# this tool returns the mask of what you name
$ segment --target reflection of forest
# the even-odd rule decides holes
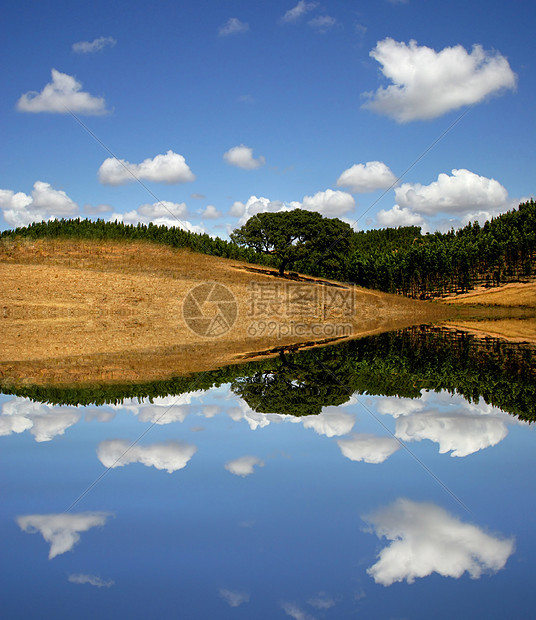
[[[513,343],[492,338],[479,339],[465,332],[450,329],[420,326],[360,339],[333,346],[313,349],[291,355],[282,353],[275,358],[164,381],[134,385],[97,386],[90,388],[47,388],[32,386],[0,386],[2,392],[27,397],[40,402],[75,405],[117,403],[126,398],[152,398],[200,390],[230,383],[234,393],[244,399],[251,409],[261,413],[285,413],[299,416],[317,414],[326,406],[343,404],[353,393],[418,398],[422,389],[457,392],[469,401],[476,401],[481,397],[488,403],[526,420],[536,421],[536,346]]]

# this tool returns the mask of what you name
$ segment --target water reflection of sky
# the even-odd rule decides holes
[[[532,427],[484,403],[470,404],[458,396],[423,392],[419,400],[365,396],[354,397],[342,407],[325,407],[320,415],[297,418],[288,415],[255,413],[226,386],[206,392],[100,407],[53,407],[16,397],[0,396],[1,416],[3,569],[6,617],[97,617],[278,618],[330,618],[529,617],[536,598],[531,585],[536,547],[531,525],[536,504],[530,474],[535,464]],[[108,472],[87,494],[83,493],[108,468]]]

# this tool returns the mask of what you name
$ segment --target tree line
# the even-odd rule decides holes
[[[536,272],[536,202],[532,200],[520,204],[518,208],[491,219],[482,226],[476,222],[454,231],[422,234],[420,227],[412,226],[355,232],[348,224],[336,218],[326,218],[317,213],[298,209],[285,212],[257,214],[232,233],[229,241],[162,225],[146,224],[130,225],[115,221],[76,219],[49,220],[0,233],[0,239],[22,237],[35,238],[71,238],[109,240],[144,240],[221,257],[245,261],[278,268],[282,277],[289,268],[309,275],[334,279],[388,292],[424,299],[450,293],[463,293],[481,284],[491,286],[532,277]]]

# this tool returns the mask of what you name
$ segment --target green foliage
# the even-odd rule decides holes
[[[239,245],[251,248],[256,252],[275,256],[279,264],[280,275],[284,274],[285,269],[295,265],[307,272],[316,267],[318,275],[341,274],[349,246],[352,230],[349,225],[335,218],[325,218],[318,213],[299,209],[295,209],[287,212],[260,213],[252,217],[240,228],[231,233],[231,239]]]

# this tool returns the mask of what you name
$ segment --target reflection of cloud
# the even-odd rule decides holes
[[[114,581],[110,579],[109,580],[105,580],[98,576],[85,574],[73,574],[68,577],[68,581],[72,583],[81,584],[88,584],[97,587],[110,587],[114,585]]]
[[[125,409],[138,416],[141,421],[162,425],[177,422],[184,422],[190,411],[189,406],[194,398],[198,398],[205,393],[200,390],[192,392],[186,393],[176,396],[156,397],[149,403],[140,403],[135,399],[127,399],[120,405],[117,408]]]
[[[102,464],[106,467],[111,468],[121,467],[131,463],[140,463],[146,466],[153,466],[157,469],[166,470],[170,473],[184,468],[197,450],[196,446],[175,441],[170,441],[166,443],[143,446],[135,445],[131,447],[131,442],[124,440],[116,439],[101,442],[97,449],[97,455]]]
[[[256,465],[260,467],[264,466],[264,462],[260,459],[254,456],[246,456],[230,461],[225,464],[225,469],[236,475],[244,477],[254,473],[254,466]]]
[[[219,591],[220,596],[232,607],[237,607],[246,602],[249,602],[250,598],[249,594],[241,592],[236,592],[221,588]]]
[[[466,570],[472,578],[479,578],[484,571],[495,572],[503,568],[514,549],[514,539],[502,540],[485,533],[478,527],[462,522],[439,507],[431,503],[420,503],[402,498],[391,505],[363,518],[371,525],[378,538],[384,537],[393,542],[379,553],[378,561],[366,571],[378,583],[387,586],[395,582],[405,580],[411,584],[416,578],[427,576],[434,572],[446,577],[459,578]]]
[[[0,417],[0,435],[8,435],[12,433],[21,433],[28,429],[33,434],[37,442],[49,441],[57,435],[63,435],[66,429],[80,421],[81,415],[77,408],[59,407],[54,407],[39,403],[32,402],[24,398],[17,398],[4,403]]]
[[[336,605],[336,601],[332,598],[322,593],[321,592],[318,596],[308,600],[308,604],[317,609],[328,609]]]
[[[508,415],[485,403],[467,403],[462,397],[445,394],[436,394],[424,393],[419,400],[383,398],[378,402],[377,411],[382,414],[391,414],[396,420],[396,436],[404,441],[417,441],[428,439],[439,444],[441,454],[452,451],[451,456],[462,457],[497,444],[507,436],[507,424],[520,423]]]
[[[493,415],[469,414],[459,410],[449,413],[442,413],[432,410],[428,410],[423,412],[406,417],[398,418],[396,422],[396,436],[405,441],[428,439],[439,444],[439,453],[445,453],[452,450],[451,457],[463,457],[496,444],[505,438],[508,432],[503,414],[499,416]]]
[[[102,512],[84,512],[86,513],[68,514],[27,515],[16,518],[17,523],[22,530],[28,533],[41,533],[44,539],[51,544],[49,555],[49,560],[72,549],[80,538],[80,533],[95,527],[104,525],[110,514]]]
[[[351,431],[355,423],[355,417],[349,414],[335,410],[322,411],[320,414],[312,416],[306,416],[302,418],[304,428],[310,428],[314,429],[316,433],[329,437],[345,435]]]
[[[399,449],[400,446],[397,440],[389,437],[380,437],[372,435],[354,433],[350,438],[337,441],[343,455],[353,461],[362,461],[375,464],[384,462],[390,456]]]
[[[287,615],[297,620],[314,620],[314,618],[301,609],[297,604],[290,602],[284,602],[281,606]]]

